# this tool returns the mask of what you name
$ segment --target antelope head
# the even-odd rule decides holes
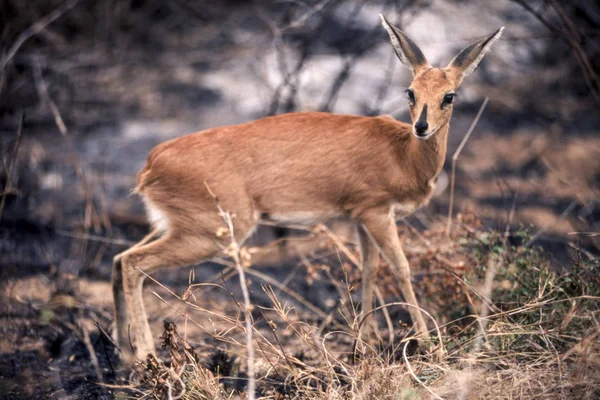
[[[394,49],[401,62],[413,71],[413,81],[406,91],[409,103],[409,108],[412,121],[412,132],[418,139],[427,140],[443,127],[448,125],[452,115],[454,99],[457,95],[457,90],[463,79],[474,71],[492,45],[501,35],[504,28],[500,28],[494,33],[476,41],[464,49],[444,68],[437,68],[430,65],[420,49],[404,32],[393,26],[381,15],[382,23],[390,38]]]

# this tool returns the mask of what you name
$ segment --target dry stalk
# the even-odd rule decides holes
[[[34,57],[34,70],[33,68],[35,82],[39,97],[43,101],[48,105],[54,117],[55,123],[61,134],[66,144],[68,153],[68,158],[81,184],[84,193],[85,201],[85,208],[83,226],[86,235],[92,227],[93,222],[97,220],[93,218],[94,214],[98,215],[98,212],[94,209],[93,192],[86,173],[80,162],[80,158],[74,146],[72,136],[68,134],[67,128],[56,104],[52,99],[49,94],[46,82],[44,79],[41,66],[38,57]],[[89,242],[85,240],[80,243],[72,242],[72,252],[78,251],[81,257],[85,257]],[[99,227],[97,223],[94,227],[99,231]],[[79,0],[75,0],[74,5]]]
[[[100,325],[98,321],[94,320],[95,325],[103,336],[105,338],[111,343],[118,352],[122,355],[123,353],[119,346],[117,345],[113,339]]]
[[[409,342],[410,341],[406,341],[403,347],[403,351],[402,355],[405,362],[410,373],[414,380],[418,382],[423,388],[433,396],[433,398],[440,400],[444,400],[434,392],[422,381],[419,378],[415,373],[408,359],[407,354],[407,349]],[[441,336],[440,339],[441,341]]]
[[[204,183],[208,191],[215,200],[220,215],[223,219],[227,227],[230,238],[230,245],[224,252],[233,258],[239,277],[242,292],[244,301],[244,311],[246,326],[247,367],[248,381],[247,392],[249,400],[254,400],[256,388],[255,373],[255,350],[253,344],[253,334],[254,332],[252,314],[251,313],[253,307],[251,303],[245,275],[245,269],[242,263],[241,249],[235,236],[234,226],[232,216],[229,212],[224,211],[220,205],[218,197],[214,194],[206,182]]]
[[[325,234],[359,270],[362,272],[362,264],[353,254],[339,237],[339,236],[335,234],[324,224],[318,224],[317,229]],[[389,342],[392,346],[394,339],[394,331],[393,322],[387,308],[382,308],[382,312],[388,326],[389,334]],[[383,296],[379,287],[375,285],[374,291],[380,305],[384,305],[385,303]]]
[[[549,0],[549,2],[559,16],[562,24],[566,28],[562,30],[566,39],[574,51],[581,68],[584,73],[584,77],[596,102],[600,107],[600,81],[594,69],[580,43],[579,37],[579,33],[573,22],[565,13],[560,5],[554,0]]]
[[[428,312],[422,308],[405,302],[393,302],[389,303],[373,308],[361,321],[361,325],[366,316],[370,314],[380,310],[380,309],[385,308],[392,306],[401,306],[417,308],[419,310],[427,316],[433,321],[439,341],[439,345],[437,353],[439,360],[442,360],[444,355],[446,352],[443,343],[443,337],[439,325],[433,316]]]
[[[15,143],[13,148],[13,152],[7,172],[5,187],[0,202],[0,220],[1,220],[6,198],[12,191],[12,176],[18,155],[19,148],[21,140],[23,125],[25,116],[23,112],[19,119],[19,121],[16,134]]]
[[[483,289],[481,294],[487,300],[483,304],[479,319],[482,320],[480,324],[480,334],[477,338],[474,348],[473,353],[477,353],[486,334],[485,331],[488,321],[489,312],[492,310],[487,304],[492,304],[492,296],[493,286],[499,264],[503,260],[496,260],[490,259],[485,277]]]
[[[81,337],[84,344],[89,354],[91,362],[92,362],[97,381],[103,383],[104,381],[103,376],[95,350],[93,345],[90,339],[89,333],[85,325],[84,318],[80,312],[78,326],[81,332]]]
[[[0,60],[0,73],[3,77],[5,67],[15,55],[24,43],[33,36],[41,32],[50,24],[62,16],[66,12],[75,6],[80,0],[68,0],[51,12],[23,31],[12,45],[6,54]]]
[[[463,148],[470,137],[482,114],[490,98],[486,97],[483,102],[477,114],[471,124],[467,132],[464,137],[459,146],[453,155],[452,160],[452,166],[450,186],[450,199],[448,212],[447,231],[447,235],[450,236],[452,225],[452,219],[454,200],[455,178],[456,165],[458,157]]]
[[[492,296],[493,286],[499,264],[503,260],[495,260],[490,258],[487,269],[481,295],[486,301],[482,302],[482,309],[477,318],[477,322],[480,330],[473,340],[474,343],[467,362],[467,371],[470,373],[475,363],[484,340],[488,342],[488,337],[486,331],[489,321],[490,321],[488,317],[491,309],[487,304],[492,304]],[[462,385],[461,390],[461,398],[465,398],[469,395],[464,391],[468,389]],[[473,308],[476,313],[476,309],[473,304]],[[470,296],[467,295],[470,302]]]
[[[317,307],[312,304],[296,292],[284,286],[276,280],[261,272],[253,270],[248,270],[247,273],[256,277],[276,287],[305,306],[313,312],[323,319],[327,319],[329,316]],[[337,327],[343,329],[347,327],[342,326]]]
[[[136,244],[137,242],[129,240],[113,238],[90,234],[85,234],[75,233],[63,230],[58,229],[54,231],[57,235],[78,239],[89,241],[102,243],[108,245],[116,245],[120,246],[129,247]]]
[[[524,246],[525,248],[529,247],[543,234],[549,229],[556,225],[559,222],[570,214],[573,210],[577,204],[577,201],[572,201],[556,220],[548,223],[538,230]]]
[[[145,275],[146,278],[149,279],[165,290],[174,297],[185,304],[187,306],[189,306],[196,310],[205,312],[211,315],[219,317],[225,321],[235,325],[237,321],[232,318],[216,312],[208,310],[186,300],[179,296],[170,289],[154,278],[143,271],[135,267],[136,270]],[[152,293],[159,299],[185,317],[185,313],[172,305],[165,300],[157,293],[153,291]],[[206,332],[211,334],[199,324],[189,317],[188,319],[193,322],[201,328]]]

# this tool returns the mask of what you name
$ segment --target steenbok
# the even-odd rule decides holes
[[[228,235],[215,235],[227,227],[217,208],[214,195],[218,197],[222,209],[232,213],[236,240],[241,244],[261,221],[313,224],[335,217],[342,217],[354,222],[357,228],[363,264],[362,300],[363,316],[372,311],[374,278],[380,253],[393,269],[406,301],[411,304],[409,311],[420,338],[427,338],[428,330],[411,284],[410,270],[397,233],[396,218],[408,215],[428,202],[445,160],[450,121],[456,92],[464,77],[472,73],[493,44],[501,35],[502,29],[465,47],[445,68],[431,67],[420,49],[405,33],[389,24],[382,15],[382,23],[401,62],[413,71],[413,80],[407,92],[412,124],[397,121],[388,116],[370,117],[313,112],[284,114],[237,125],[210,129],[165,142],[152,150],[145,166],[138,175],[136,191],[144,200],[153,231],[140,242],[114,258],[112,277],[116,326],[115,338],[122,349],[130,357],[129,331],[138,359],[156,351],[142,298],[144,276],[166,267],[178,267],[199,263],[217,256],[228,244]]]

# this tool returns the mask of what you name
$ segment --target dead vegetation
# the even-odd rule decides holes
[[[388,11],[412,29],[429,20],[410,21],[423,10],[444,15],[445,21],[463,21],[462,14],[448,15],[445,2],[382,1],[372,10],[362,1],[293,2],[295,8],[257,8],[231,0],[221,7],[185,1],[46,1],[33,3],[14,0],[1,3],[0,43],[0,142],[3,158],[0,233],[0,327],[0,395],[15,398],[112,398],[114,394],[145,398],[229,399],[247,397],[247,324],[233,263],[211,280],[191,277],[187,289],[166,281],[164,275],[149,283],[154,327],[161,328],[163,318],[173,318],[177,325],[168,324],[161,359],[146,360],[134,368],[117,362],[109,337],[111,299],[107,294],[110,257],[147,229],[129,193],[137,170],[153,144],[191,129],[247,120],[265,114],[312,108],[366,114],[391,113],[404,120],[402,85],[377,51],[379,24],[360,25],[359,16]],[[485,96],[491,97],[486,111],[457,164],[455,213],[470,207],[497,231],[488,231],[470,214],[458,216],[450,238],[445,235],[446,196],[433,202],[429,209],[400,225],[423,308],[431,312],[442,333],[432,340],[432,353],[416,349],[397,287],[387,266],[382,263],[378,276],[380,299],[378,344],[371,349],[358,339],[360,308],[356,301],[360,280],[353,243],[321,229],[263,250],[247,249],[255,260],[284,248],[296,258],[287,273],[266,274],[257,269],[248,269],[258,398],[358,399],[477,398],[598,398],[600,386],[598,304],[598,200],[597,79],[588,66],[598,67],[598,15],[592,2],[519,2],[541,17],[548,30],[531,29],[532,22],[509,7],[500,16],[508,21],[507,47],[526,57],[503,60],[499,71],[482,68],[476,89],[461,98],[463,119],[453,127],[457,134],[464,132]],[[433,46],[470,39],[448,28],[447,37],[424,40]],[[571,248],[571,258],[548,261],[558,251]],[[536,229],[515,230],[519,222],[534,223]],[[307,240],[315,251],[295,251]],[[259,93],[253,103],[241,93]],[[360,64],[377,56],[379,65]],[[448,154],[460,143],[456,134]],[[541,242],[550,247],[544,252],[536,248]],[[170,279],[186,282],[182,273]],[[373,93],[355,89],[378,88]],[[28,115],[22,128],[20,114]]]
[[[408,235],[412,240],[427,241],[429,246],[414,246],[410,252],[412,260],[425,267],[419,275],[426,310],[432,311],[430,326],[439,325],[439,332],[433,329],[430,350],[417,349],[409,325],[393,316],[395,335],[390,343],[390,331],[380,322],[376,345],[368,346],[358,335],[361,316],[354,301],[356,272],[342,268],[339,286],[342,297],[332,317],[336,325],[310,323],[302,309],[281,299],[269,285],[261,285],[271,304],[256,307],[253,319],[257,398],[272,399],[361,399],[558,398],[595,399],[600,393],[600,335],[600,265],[576,253],[574,265],[561,271],[553,270],[541,249],[527,245],[530,235],[524,231],[506,234],[482,229],[474,215],[460,215],[451,239],[446,238],[444,223],[425,233],[423,238]],[[245,332],[243,312],[236,317],[211,312],[212,318],[219,319],[219,331],[210,333],[216,341],[211,345],[195,349],[178,334],[174,323],[166,321],[162,346],[170,352],[164,364],[152,357],[137,365],[137,390],[159,399],[216,399],[245,398],[247,388]],[[176,310],[185,304],[197,307],[194,313],[181,313],[179,327],[193,325],[202,308],[194,299],[199,297],[197,292],[194,297],[161,299]],[[381,286],[393,287],[391,274],[384,265],[380,270]],[[402,301],[379,305],[376,310],[402,308]],[[226,282],[219,284],[220,289],[230,292]],[[330,272],[328,268],[320,267],[318,273]],[[191,284],[187,294],[197,286]]]

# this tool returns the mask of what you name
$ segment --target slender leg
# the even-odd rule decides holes
[[[143,359],[147,354],[155,352],[154,341],[147,318],[142,296],[143,282],[146,275],[165,267],[179,267],[201,262],[214,256],[222,250],[215,238],[180,236],[168,234],[153,242],[136,248],[128,252],[122,257],[123,287],[130,323],[132,336],[134,337],[135,353],[139,359]]]
[[[376,246],[371,239],[363,226],[358,225],[358,234],[361,254],[362,274],[362,313],[364,318],[361,331],[362,336],[368,339],[375,329],[372,316],[369,314],[373,306],[373,298],[374,278],[376,275],[379,264],[379,254]]]
[[[113,332],[113,339],[122,351],[126,352],[130,351],[128,332],[129,321],[124,293],[123,283],[122,264],[121,260],[124,255],[137,248],[146,244],[159,235],[159,230],[154,229],[140,241],[127,250],[117,255],[113,258],[112,278],[112,289],[114,302],[115,328]]]
[[[424,338],[428,337],[428,330],[414,293],[410,278],[410,271],[409,264],[403,251],[397,233],[396,223],[392,213],[387,209],[376,209],[363,214],[362,221],[367,231],[379,248],[383,256],[390,265],[399,282],[401,290],[407,302],[412,305],[408,310],[419,334]]]

